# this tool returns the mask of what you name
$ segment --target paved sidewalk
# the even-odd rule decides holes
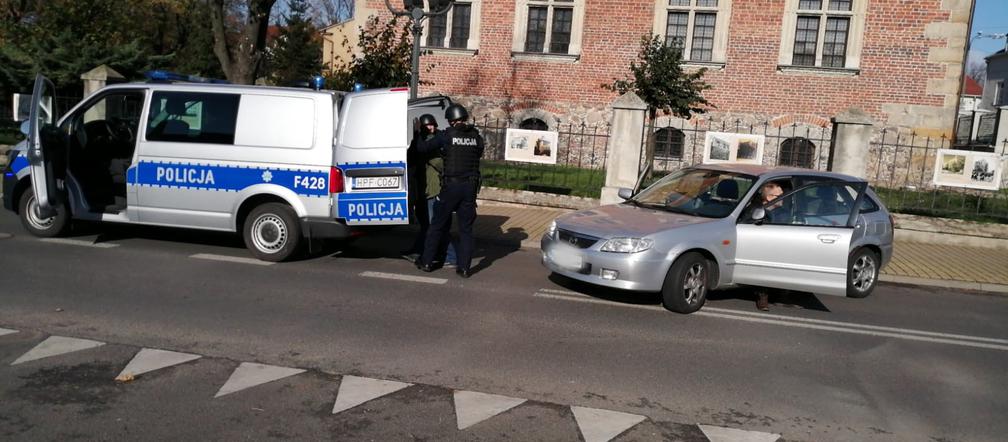
[[[1008,250],[897,241],[893,260],[882,272],[881,280],[893,282],[1004,293],[1008,293]],[[489,201],[481,201],[474,233],[478,239],[525,247],[539,248],[539,240],[552,219],[571,210],[516,205]]]

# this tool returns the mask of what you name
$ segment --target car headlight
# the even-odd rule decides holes
[[[557,224],[555,220],[553,220],[550,224],[547,230],[546,235],[550,238],[555,238],[555,236],[557,229]]]
[[[645,251],[649,249],[653,246],[654,242],[652,239],[644,238],[613,238],[605,242],[600,250],[605,252],[628,253],[636,253]]]

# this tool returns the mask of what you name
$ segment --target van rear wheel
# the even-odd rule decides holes
[[[252,210],[245,222],[243,228],[243,235],[246,246],[256,258],[266,261],[277,262],[286,260],[294,256],[299,250],[302,243],[301,236],[301,228],[295,213],[292,208],[284,204],[276,203],[265,203]]]
[[[70,220],[69,213],[61,197],[55,197],[53,202],[56,215],[46,218],[40,216],[38,202],[33,190],[29,187],[21,196],[19,202],[19,216],[23,226],[34,236],[47,238],[60,236],[67,232],[70,225]]]

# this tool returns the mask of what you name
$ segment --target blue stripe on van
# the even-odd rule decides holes
[[[287,188],[300,195],[306,196],[321,197],[329,195],[329,170],[293,170],[274,168],[246,167],[236,166],[142,161],[128,171],[129,181],[142,186],[212,190],[217,191],[239,191],[254,185],[267,183]]]
[[[17,155],[11,164],[11,169],[16,176],[22,169],[23,169],[29,166],[29,162],[27,158],[21,154]]]

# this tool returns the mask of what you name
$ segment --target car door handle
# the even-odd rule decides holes
[[[832,234],[821,234],[817,236],[819,237],[818,238],[822,243],[831,244],[835,243],[840,237],[840,235]]]

